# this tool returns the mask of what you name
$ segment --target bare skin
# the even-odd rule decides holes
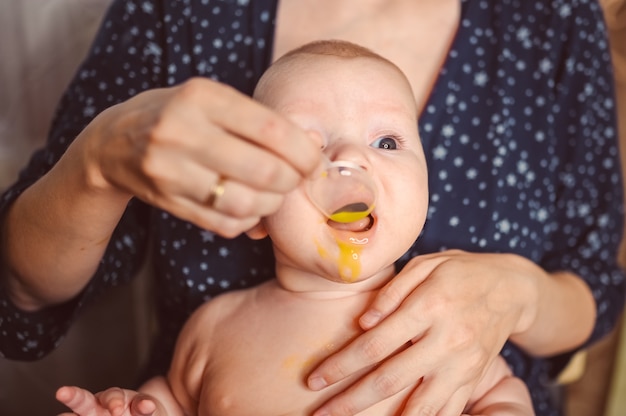
[[[356,373],[327,389],[317,392],[309,390],[305,383],[307,374],[324,358],[358,336],[363,331],[352,317],[361,315],[377,291],[301,292],[286,290],[276,281],[270,281],[257,288],[230,293],[206,304],[194,314],[182,333],[168,380],[152,380],[153,385],[142,388],[143,393],[159,399],[154,401],[134,400],[135,408],[141,402],[147,412],[141,413],[130,405],[135,393],[113,388],[99,394],[104,407],[126,409],[118,416],[154,415],[183,415],[246,416],[252,414],[263,416],[307,416],[335,394],[358,379],[360,374]],[[513,376],[500,356],[490,367],[472,394],[464,412],[468,415],[513,416],[533,415],[532,406],[522,381]],[[115,413],[102,410],[96,411],[89,393],[76,388],[66,388],[59,392],[70,407],[80,416],[107,416]],[[389,416],[398,414],[417,382],[390,397],[361,412],[359,416]],[[172,405],[172,393],[167,394],[170,385],[181,408]],[[160,400],[170,405],[161,405]]]

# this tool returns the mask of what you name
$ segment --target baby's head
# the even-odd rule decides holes
[[[354,43],[338,40],[322,40],[305,44],[288,52],[282,56],[267,69],[257,84],[254,93],[254,98],[259,101],[267,104],[272,98],[272,89],[276,87],[277,83],[280,84],[285,77],[293,76],[293,72],[301,65],[305,65],[309,62],[315,62],[324,57],[338,58],[346,61],[357,58],[363,58],[378,62],[389,66],[392,70],[397,71],[398,75],[405,80],[408,91],[412,90],[408,80],[404,74],[395,64],[378,54],[369,49]]]
[[[426,164],[417,129],[417,109],[409,81],[396,65],[368,49],[343,41],[319,41],[302,46],[281,57],[268,69],[258,83],[254,98],[287,117],[309,133],[330,160],[346,160],[362,167],[373,179],[378,190],[378,201],[370,217],[351,223],[334,223],[319,212],[306,196],[304,183],[288,195],[278,212],[266,218],[249,234],[260,238],[268,232],[274,244],[278,268],[285,267],[323,276],[330,280],[341,282],[359,281],[381,273],[389,273],[395,261],[408,249],[419,234],[425,220],[428,199]]]
[[[357,58],[366,59],[370,59],[379,63],[387,66],[394,71],[406,82],[407,93],[411,91],[410,83],[404,74],[395,64],[378,54],[365,47],[347,41],[335,40],[322,40],[308,43],[290,51],[281,57],[267,69],[258,82],[253,95],[255,99],[271,107],[271,103],[274,89],[283,81],[285,77],[292,77],[301,65],[307,65],[307,62],[315,62],[324,57],[335,58],[346,61]]]

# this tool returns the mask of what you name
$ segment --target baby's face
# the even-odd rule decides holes
[[[372,178],[378,190],[376,206],[370,217],[354,223],[340,224],[329,221],[309,200],[305,191],[305,183],[288,195],[280,211],[265,220],[265,225],[274,243],[278,263],[325,276],[332,280],[348,282],[361,280],[390,265],[408,249],[420,232],[426,217],[428,196],[426,164],[417,129],[417,111],[410,86],[403,76],[389,64],[370,58],[342,58],[327,56],[314,56],[299,60],[273,82],[262,101],[288,117],[312,135],[330,160],[346,160],[363,167]]]

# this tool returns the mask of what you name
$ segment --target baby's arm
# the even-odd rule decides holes
[[[182,408],[190,414],[205,415],[211,406],[207,403],[207,396],[203,394],[206,379],[210,373],[207,369],[215,348],[220,348],[219,337],[214,336],[216,324],[229,315],[229,311],[238,307],[241,296],[237,295],[238,291],[223,294],[203,304],[195,310],[183,326],[177,340],[167,377],[168,384],[174,396]]]
[[[526,386],[522,380],[514,376],[503,358],[499,356],[490,368],[477,387],[475,391],[469,409],[465,410],[468,415],[503,416],[533,416],[535,415],[530,395]]]
[[[203,305],[188,319],[179,335],[168,377],[154,377],[140,387],[139,392],[117,388],[111,388],[95,394],[77,387],[61,387],[57,392],[56,398],[75,413],[65,413],[60,416],[183,416],[197,410],[199,401],[204,371],[207,364],[211,341],[211,329],[215,314],[220,308],[212,306],[221,304],[216,299]],[[226,294],[220,297],[226,298]]]

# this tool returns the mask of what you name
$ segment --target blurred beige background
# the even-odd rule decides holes
[[[2,61],[0,72],[0,189],[4,189],[12,180],[16,170],[23,165],[32,148],[39,145],[44,140],[55,105],[89,46],[109,0],[0,0],[0,54]]]
[[[87,50],[109,0],[0,0],[0,191],[12,183],[19,169],[26,161],[32,150],[43,142],[57,101]],[[0,359],[0,416],[24,416],[55,415],[63,410],[54,400],[54,391],[62,384],[77,384],[95,390],[114,385],[130,385],[135,379],[138,366],[145,356],[150,321],[145,302],[147,288],[145,279],[138,279],[132,286],[119,288],[105,296],[85,314],[73,328],[61,347],[43,360],[32,363],[16,362]],[[574,370],[575,379],[566,386],[568,416],[626,416],[626,330],[622,329],[588,352],[585,361]],[[623,140],[622,155],[626,158],[626,0],[603,0],[611,32],[617,80],[619,85],[620,125]],[[626,250],[622,250],[622,258],[626,261]],[[115,333],[116,341],[108,339]]]

